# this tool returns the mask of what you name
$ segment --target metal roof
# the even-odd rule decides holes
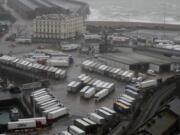
[[[174,113],[179,116],[180,116],[180,99],[179,98],[175,98],[175,99],[171,101],[168,105],[169,105],[169,109]]]
[[[123,56],[114,55],[110,54],[106,54],[104,55],[99,55],[100,58],[102,58],[113,61],[125,64],[130,65],[138,64],[139,62],[137,60],[133,60],[133,59]]]
[[[166,133],[169,129],[170,128],[175,124],[176,124],[177,118],[176,116],[171,113],[168,112],[168,111],[164,111],[158,114],[162,116],[161,117],[157,117],[159,116],[157,115],[148,121],[140,130],[141,131],[145,131],[147,134],[147,132],[151,134],[152,135],[161,135]]]

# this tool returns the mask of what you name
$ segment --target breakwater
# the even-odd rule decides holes
[[[86,21],[87,26],[90,27],[103,27],[118,28],[123,28],[138,29],[149,29],[164,30],[168,30],[179,31],[180,29],[180,24],[171,24],[155,23],[139,22],[122,22],[118,21],[120,22],[110,21]]]

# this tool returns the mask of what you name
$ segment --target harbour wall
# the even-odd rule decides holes
[[[118,22],[112,21],[86,21],[87,28],[88,27],[102,27],[115,28],[119,29],[117,28],[123,28],[138,29],[149,29],[164,30],[168,30],[179,31],[180,29],[180,24],[170,24],[156,23],[140,22],[124,22],[118,21],[120,22],[116,21]]]

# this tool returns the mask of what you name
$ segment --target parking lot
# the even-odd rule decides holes
[[[73,57],[75,62],[73,66],[69,68],[67,76],[67,79],[64,81],[53,81],[51,82],[53,90],[54,95],[66,106],[70,109],[70,114],[69,118],[63,118],[53,125],[53,130],[51,131],[52,130],[48,131],[53,133],[57,131],[62,131],[62,129],[66,129],[73,119],[73,118],[82,117],[86,116],[88,113],[93,112],[94,112],[94,110],[102,106],[106,106],[112,108],[113,103],[114,99],[115,99],[122,93],[124,89],[125,83],[121,82],[118,82],[112,79],[99,75],[93,73],[85,72],[81,70],[81,62],[85,60],[86,60],[87,56],[83,55],[80,55],[76,53],[71,53],[71,54]],[[73,94],[67,93],[67,85],[70,81],[75,80],[77,79],[78,75],[82,74],[80,73],[86,73],[86,74],[91,76],[91,77],[99,79],[103,81],[114,82],[116,85],[116,90],[104,99],[101,101],[97,103],[92,99],[88,100],[81,98],[79,93]]]
[[[102,106],[106,106],[112,108],[113,102],[124,90],[124,85],[125,87],[126,83],[119,81],[100,75],[81,70],[81,64],[84,60],[89,59],[95,59],[85,54],[81,54],[75,51],[67,53],[70,54],[74,59],[74,63],[69,69],[68,67],[67,75],[67,79],[63,81],[57,81],[51,80],[51,84],[50,88],[52,88],[52,92],[54,93],[54,96],[58,98],[64,105],[70,109],[70,115],[66,117],[61,118],[56,122],[53,124],[52,128],[51,128],[46,131],[39,133],[45,135],[52,134],[50,135],[56,134],[61,131],[67,129],[68,125],[70,125],[73,119],[80,117],[88,116],[87,115],[87,114]],[[101,101],[97,103],[95,103],[94,99],[86,100],[81,98],[79,93],[73,94],[68,94],[67,91],[67,84],[72,81],[77,79],[78,76],[83,73],[89,75],[94,78],[101,79],[99,80],[110,82],[114,82],[116,85],[116,90],[104,99]],[[4,42],[4,38],[1,39],[0,48],[0,53],[8,54],[11,51],[13,55],[16,55],[17,57],[21,57],[26,53],[32,52],[33,51],[41,45],[41,44],[24,45],[16,44],[15,47],[9,46],[13,43],[5,41]],[[42,45],[46,48],[56,48],[51,44],[44,44]],[[121,49],[125,52],[120,54],[126,56],[126,49]],[[162,75],[165,76],[169,76],[169,74],[167,75]],[[132,54],[132,59],[133,57],[133,52]],[[152,32],[150,31],[150,33],[154,33]]]
[[[51,84],[50,88],[52,88],[52,91],[57,98],[67,107],[70,109],[70,115],[66,117],[60,118],[54,125],[53,123],[53,128],[41,134],[56,134],[64,129],[66,129],[73,119],[79,117],[83,117],[87,115],[88,113],[93,112],[98,108],[102,106],[106,106],[112,108],[113,102],[123,91],[124,89],[125,83],[121,82],[117,82],[117,81],[98,74],[87,72],[81,70],[81,63],[90,57],[85,54],[79,54],[79,53],[75,51],[76,52],[69,52],[68,54],[72,55],[74,59],[74,64],[70,67],[68,69],[67,74],[67,78],[66,80],[58,81],[51,80]],[[86,100],[81,98],[79,93],[73,94],[68,94],[66,90],[67,90],[67,84],[73,80],[76,80],[78,76],[83,73],[87,73],[86,74],[91,76],[91,77],[99,79],[103,81],[112,82],[116,83],[116,90],[107,97],[101,101],[97,103],[95,103],[94,99]],[[0,45],[2,53],[8,53],[8,50],[11,49],[13,50],[13,54],[18,57],[22,57],[25,53],[32,52],[36,47],[37,49],[38,45],[32,45],[28,46],[24,45],[16,45],[16,47],[12,48],[8,48],[8,43]],[[44,47],[51,48],[48,44]]]

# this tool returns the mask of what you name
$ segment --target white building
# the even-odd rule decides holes
[[[34,38],[51,39],[66,39],[75,37],[76,35],[80,35],[85,33],[85,26],[84,19],[83,17],[76,14],[65,15],[63,14],[47,14],[49,15],[44,15],[36,17],[33,21],[33,36]]]

